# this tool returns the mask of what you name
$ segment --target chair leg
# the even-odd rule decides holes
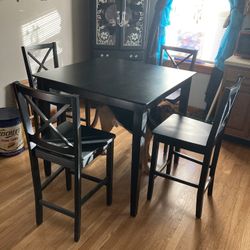
[[[174,164],[177,165],[178,165],[179,160],[179,156],[175,155],[174,158]],[[175,147],[175,151],[178,152],[180,152],[180,148],[179,147]]]
[[[71,190],[72,183],[71,178],[71,173],[70,169],[66,168],[65,169],[66,184],[66,190],[69,191]]]
[[[48,161],[44,160],[44,168],[45,176],[47,177],[51,175],[51,163]]]
[[[74,213],[75,218],[74,225],[74,239],[76,242],[79,241],[80,236],[81,222],[81,172],[80,167],[79,165],[75,171],[74,180],[75,187],[73,188],[75,189],[74,191],[75,215]]]
[[[34,188],[35,200],[36,219],[36,224],[38,225],[42,224],[43,220],[43,208],[40,202],[42,199],[42,195],[41,182],[39,168],[38,160],[32,151],[30,154],[31,166],[32,176]]]
[[[168,148],[168,145],[164,143],[163,156],[163,161],[166,160]]]
[[[173,152],[174,148],[171,144],[169,147],[168,157],[167,162],[166,174],[170,174],[171,170],[173,156]]]
[[[86,99],[85,101],[85,113],[86,125],[89,126],[90,126],[90,106],[88,101]]]
[[[213,191],[214,179],[216,169],[219,155],[220,150],[222,141],[220,140],[215,147],[213,157],[210,171],[209,175],[211,179],[208,189],[208,196],[211,196]]]
[[[89,125],[92,127],[96,127],[98,120],[99,116],[99,112],[97,107],[95,110],[95,113],[94,118],[91,124]]]
[[[147,195],[147,200],[151,200],[153,192],[154,184],[154,174],[156,169],[158,154],[159,147],[159,143],[156,138],[154,138],[153,143],[152,153],[151,158],[151,163],[149,175],[149,181]]]
[[[196,216],[197,218],[201,218],[202,212],[203,203],[204,191],[207,178],[209,167],[210,160],[211,154],[210,152],[209,154],[205,154],[204,159],[200,176],[199,184],[197,193],[196,204]]]
[[[112,142],[108,147],[107,151],[106,162],[106,176],[107,180],[106,193],[106,199],[107,205],[111,205],[112,203],[112,191],[113,173],[113,154],[114,142]]]

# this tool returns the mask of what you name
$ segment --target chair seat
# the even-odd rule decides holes
[[[111,133],[85,126],[81,126],[81,132],[82,138],[81,136],[82,152],[82,166],[84,166],[107,148],[108,145],[112,142],[115,137],[115,135]],[[58,125],[57,129],[69,142],[73,142],[74,138],[73,137],[73,125],[70,121],[66,121]],[[65,146],[65,144],[62,140],[58,138],[58,135],[51,130],[49,138],[48,137],[46,141],[52,144]],[[55,157],[54,161],[59,164],[60,158],[60,154],[55,153]],[[66,155],[70,160],[74,159],[74,155]],[[51,154],[51,152],[48,153]]]
[[[153,130],[153,134],[161,141],[167,143],[174,143],[176,146],[181,145],[182,148],[187,148],[192,147],[192,150],[199,152],[201,151],[201,147],[204,148],[206,147],[208,138],[213,125],[207,123],[196,120],[183,116],[177,114],[173,114],[157,127]]]

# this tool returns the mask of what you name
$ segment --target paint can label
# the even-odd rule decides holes
[[[9,155],[10,153],[14,153],[22,149],[24,146],[23,138],[22,133],[22,124],[20,123],[14,126],[1,128],[0,129],[0,154],[3,155]]]

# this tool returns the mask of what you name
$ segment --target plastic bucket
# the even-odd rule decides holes
[[[24,149],[24,143],[23,139],[22,126],[18,110],[15,108],[10,107],[6,108],[0,108],[0,156],[12,156],[17,154],[23,151]]]

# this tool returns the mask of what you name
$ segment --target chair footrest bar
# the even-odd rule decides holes
[[[88,120],[85,118],[80,117],[80,121],[86,122]],[[72,118],[72,115],[68,114],[66,114],[67,119],[68,118]]]
[[[81,177],[88,180],[98,183],[100,183],[104,180],[93,176],[92,176],[82,173],[81,172]]]
[[[84,196],[81,198],[81,205],[83,204],[98,191],[102,186],[107,185],[108,182],[106,178],[103,180],[101,180],[103,181],[99,183],[91,190]]]
[[[74,218],[75,216],[74,212],[71,211],[67,209],[61,207],[50,202],[44,200],[40,200],[40,204],[46,207],[61,213],[70,217]]]
[[[45,181],[41,184],[41,189],[43,190],[57,177],[64,169],[64,167],[60,166],[51,176],[47,177]]]
[[[192,183],[178,178],[170,175],[166,174],[156,171],[155,174],[164,178],[170,179],[171,180],[176,181],[183,184],[196,188],[198,188],[198,184]]]
[[[160,166],[159,170],[156,171],[158,172],[162,172],[165,168],[166,170],[167,164],[169,162],[166,162]],[[154,177],[154,180],[157,176],[156,174]]]
[[[168,162],[167,160],[165,163],[160,166],[159,170],[156,171],[161,172],[167,167]]]
[[[196,159],[188,156],[188,155],[175,151],[173,153],[178,156],[183,158],[194,162],[200,165],[204,164],[203,163],[203,162]]]

